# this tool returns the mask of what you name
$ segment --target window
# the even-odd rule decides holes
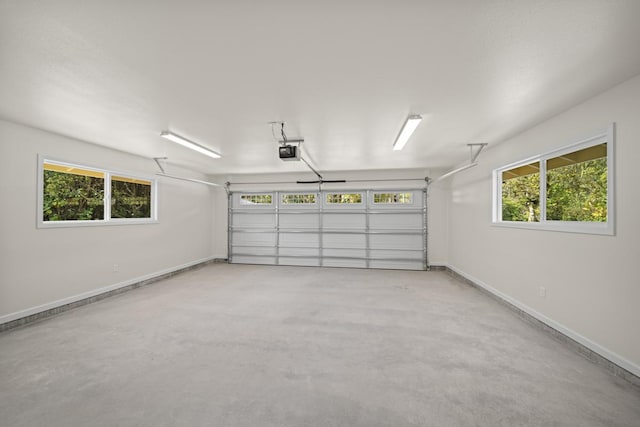
[[[152,181],[120,176],[111,176],[111,218],[151,218],[151,195]]]
[[[502,172],[502,221],[515,221],[538,222],[540,219],[540,162],[535,162],[509,169]]]
[[[546,220],[570,221],[607,222],[607,194],[608,178],[607,155],[607,142],[552,158],[546,161]]]
[[[115,174],[110,171],[51,160],[39,157],[40,170],[38,195],[40,210],[38,216],[38,227],[54,227],[80,225],[96,225],[150,222],[155,222],[155,200],[156,188],[154,180],[119,173]]]
[[[104,220],[105,176],[104,172],[66,165],[44,162],[43,167],[43,205],[42,220],[46,222],[55,221],[89,221]]]
[[[495,170],[494,175],[494,224],[551,230],[603,234],[613,234],[613,124],[607,131],[579,143]]]
[[[246,194],[245,195],[241,195],[240,200],[240,205],[258,205],[265,204],[269,205],[272,204],[272,194]]]
[[[316,204],[316,195],[312,193],[308,194],[282,194],[282,204]]]
[[[327,195],[326,202],[329,204],[358,204],[362,203],[362,193],[331,193]]]
[[[414,202],[412,197],[413,193],[409,192],[401,192],[399,193],[374,193],[373,202],[375,204],[411,204]]]

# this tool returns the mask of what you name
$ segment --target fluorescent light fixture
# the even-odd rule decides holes
[[[393,145],[393,150],[402,150],[417,127],[423,118],[419,115],[409,115],[406,120]]]
[[[213,158],[220,158],[221,155],[209,149],[191,141],[183,137],[168,131],[164,131],[159,135],[165,138],[176,143]]]
[[[455,169],[450,171],[439,177],[436,181],[439,181],[448,178],[448,177],[460,172],[466,170],[475,166],[477,166],[478,162],[475,162],[468,164]]]

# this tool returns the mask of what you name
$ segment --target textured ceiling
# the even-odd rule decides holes
[[[467,159],[467,142],[497,143],[597,93],[640,73],[640,1],[569,0],[559,1],[396,1],[167,1],[7,0],[0,2],[0,117],[147,157],[169,156],[169,163],[206,173],[246,173],[306,170],[303,164],[280,161],[268,121],[285,120],[288,137],[305,137],[304,154],[322,171],[340,170],[450,167]],[[169,129],[222,153],[223,158],[216,160],[194,153],[159,137],[160,131]],[[390,148],[404,120],[409,113],[423,114],[424,120],[404,150],[396,153]]]

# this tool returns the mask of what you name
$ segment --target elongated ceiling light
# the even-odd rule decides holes
[[[402,150],[417,127],[423,118],[419,115],[409,115],[406,120],[393,145],[393,150],[397,151]]]
[[[164,131],[159,135],[171,141],[213,158],[220,158],[221,155],[209,149],[191,141],[183,137],[168,131]]]

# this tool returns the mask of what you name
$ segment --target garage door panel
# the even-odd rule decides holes
[[[275,217],[273,213],[260,213],[258,214],[238,214],[234,215],[234,221],[233,226],[240,228],[275,228]]]
[[[364,231],[366,227],[366,218],[365,214],[337,214],[333,213],[329,214],[325,213],[323,216],[323,227],[326,229],[338,229],[355,230],[359,229]]]
[[[279,218],[279,225],[280,229],[300,229],[311,228],[318,229],[320,223],[318,214],[292,214],[280,213]]]
[[[423,226],[423,219],[421,214],[378,214],[376,215],[371,215],[369,223],[372,230],[381,229],[399,230],[412,229],[421,229]]]
[[[423,270],[423,265],[422,261],[411,262],[401,261],[370,261],[369,268],[380,269],[391,269],[414,270]]]
[[[423,235],[419,234],[412,234],[402,235],[398,234],[390,235],[374,235],[376,234],[370,236],[370,249],[423,249],[424,241]]]
[[[356,258],[366,258],[366,249],[323,249],[323,256],[328,257],[335,257]]]
[[[241,232],[235,231],[237,232],[233,232],[232,241],[234,245],[253,246],[275,246],[276,242],[276,233],[261,233]]]
[[[366,261],[357,260],[341,259],[336,259],[325,258],[323,261],[323,266],[328,267],[337,267],[358,268],[367,268]]]
[[[370,249],[370,257],[373,259],[383,259],[388,260],[392,259],[413,260],[422,261],[423,257],[423,250],[380,250]]]
[[[280,233],[279,240],[280,247],[319,247],[320,238],[319,233]]]
[[[238,255],[234,255],[233,260],[234,263],[249,264],[259,264],[276,265],[276,257],[262,257],[252,256]]]
[[[366,248],[366,235],[360,234],[324,234],[322,237],[323,247],[330,248]]]
[[[261,256],[268,255],[276,256],[277,252],[275,247],[246,246],[240,246],[234,245],[233,249],[235,253],[243,255],[257,255]]]
[[[279,265],[303,266],[320,266],[320,262],[317,256],[307,258],[291,257],[279,257]]]
[[[279,254],[281,257],[292,256],[300,256],[313,257],[317,258],[319,255],[319,248],[289,248],[280,246],[279,250]]]

